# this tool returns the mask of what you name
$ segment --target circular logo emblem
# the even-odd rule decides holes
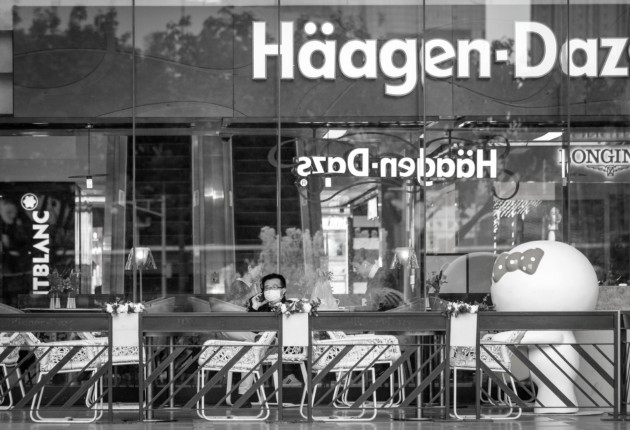
[[[38,199],[35,195],[31,193],[28,193],[23,195],[21,199],[21,203],[22,207],[26,210],[31,211],[36,209],[38,205]]]

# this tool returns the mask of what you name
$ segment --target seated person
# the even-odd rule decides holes
[[[275,273],[271,273],[262,278],[261,283],[262,293],[252,296],[247,303],[247,312],[271,312],[275,311],[275,307],[288,301],[285,296],[286,292],[286,280],[282,275]],[[253,383],[253,376],[251,375],[242,380],[238,388],[238,393],[239,397],[249,390]],[[252,332],[235,332],[239,334],[239,340],[243,340],[249,342],[256,342],[256,333]],[[244,404],[245,408],[250,405],[251,401],[246,401]],[[232,334],[226,331],[224,335],[229,336]]]
[[[364,311],[386,311],[405,304],[404,296],[399,287],[396,277],[392,271],[378,266],[375,262],[367,259],[362,262],[353,265],[356,272],[361,276],[367,280],[367,285],[364,299],[366,299],[366,305],[356,310]]]
[[[286,280],[281,274],[272,273],[263,277],[261,281],[262,288],[262,292],[250,298],[247,303],[247,312],[267,312],[274,311],[276,306],[286,302],[287,300],[285,296],[286,292]]]
[[[245,259],[236,263],[236,271],[238,276],[230,286],[227,292],[225,299],[228,302],[241,306],[246,306],[248,299],[253,295],[259,292],[256,284],[259,280],[261,275],[262,265],[254,263],[247,259]]]

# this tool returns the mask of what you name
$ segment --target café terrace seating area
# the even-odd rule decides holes
[[[509,314],[491,311],[467,315],[475,320],[465,340],[453,327],[464,320],[463,316],[449,318],[440,311],[380,313],[320,311],[317,316],[301,312],[289,315],[243,313],[238,307],[213,297],[161,297],[146,302],[143,311],[116,315],[102,310],[109,297],[77,300],[77,309],[46,309],[45,303],[17,309],[2,304],[0,311],[0,406],[5,414],[28,417],[29,421],[40,423],[82,424],[100,422],[168,420],[175,416],[211,422],[353,422],[430,420],[448,422],[455,420],[517,422],[542,415],[539,408],[550,407],[568,412],[574,409],[621,421],[626,415],[628,398],[625,329],[624,311]],[[557,329],[589,334],[573,346],[581,358],[579,377],[555,382],[546,368],[538,368],[528,357],[528,350],[556,346],[522,343],[526,332]],[[540,404],[531,375],[538,375],[557,395],[557,404]],[[256,342],[226,340],[216,334],[224,332],[256,332]],[[568,389],[577,392],[578,405],[562,393]],[[557,369],[566,370],[567,363],[555,362]]]

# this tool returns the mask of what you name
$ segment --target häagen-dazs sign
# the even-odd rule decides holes
[[[365,177],[369,176],[410,179],[416,179],[421,183],[431,184],[433,180],[476,178],[497,178],[497,157],[496,150],[457,150],[457,158],[441,157],[426,157],[423,149],[419,150],[420,154],[418,158],[404,157],[370,157],[369,148],[357,148],[350,151],[344,156],[335,156],[331,157],[323,156],[297,157],[295,172],[300,178],[298,185],[305,187],[308,183],[307,177],[311,175],[348,175],[358,177]]]
[[[355,39],[347,41],[340,45],[334,40],[327,40],[335,31],[334,25],[328,21],[319,26],[313,22],[307,22],[302,30],[310,39],[298,47],[294,41],[295,24],[291,21],[282,21],[280,27],[280,43],[268,43],[267,38],[267,22],[253,22],[253,79],[262,80],[267,79],[267,60],[271,57],[280,57],[280,78],[284,80],[295,79],[296,70],[306,79],[336,80],[338,71],[347,78],[373,80],[380,76],[393,81],[384,84],[385,95],[400,97],[411,93],[424,75],[438,79],[452,78],[467,79],[472,75],[470,58],[472,53],[478,57],[478,70],[474,71],[481,78],[491,78],[491,64],[510,63],[514,66],[514,77],[518,79],[532,79],[548,75],[559,61],[561,71],[573,77],[629,77],[629,66],[622,65],[627,62],[628,37],[573,38],[560,44],[553,32],[548,26],[538,22],[514,22],[513,59],[507,48],[493,50],[490,41],[482,39],[460,39],[454,44],[448,40],[439,38],[426,40],[414,38],[394,39],[383,41],[375,39]],[[544,49],[540,58],[533,64],[530,57],[531,41],[535,37],[539,39]],[[582,54],[583,61],[575,62],[576,53]],[[394,58],[402,54],[404,61],[399,62]],[[362,58],[358,65],[354,58]]]

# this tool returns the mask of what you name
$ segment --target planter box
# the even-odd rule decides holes
[[[282,342],[283,346],[295,346],[308,347],[308,319],[309,315],[306,313],[296,313],[289,316],[283,314],[282,329]]]
[[[452,346],[459,346],[476,347],[477,315],[475,314],[465,313],[467,314],[460,314],[456,317],[452,316],[450,320],[450,342]]]
[[[116,314],[112,316],[112,347],[139,347],[139,313],[127,313],[125,314]]]

